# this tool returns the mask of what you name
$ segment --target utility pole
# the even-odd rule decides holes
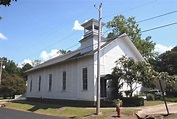
[[[159,80],[160,87],[161,89],[162,95],[165,105],[167,113],[168,116],[170,114],[169,111],[166,101],[164,94],[164,91],[162,85],[161,80]]]
[[[3,66],[3,61],[7,61],[1,58],[0,59],[0,86],[1,84],[2,78],[1,80],[2,76],[2,72]]]
[[[4,60],[0,59],[0,84],[1,86],[1,82],[2,70],[2,65],[3,61]]]
[[[102,25],[101,27],[102,23],[101,25],[102,21],[102,3],[101,3],[98,10],[99,12],[99,24],[98,39],[98,44],[97,59],[97,103],[96,114],[99,115],[100,113],[100,49],[101,35]]]

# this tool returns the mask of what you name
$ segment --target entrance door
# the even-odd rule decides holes
[[[103,78],[101,78],[100,81],[100,89],[101,97],[107,97],[106,84],[106,80]]]

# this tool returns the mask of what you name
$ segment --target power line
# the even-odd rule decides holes
[[[96,46],[98,45],[98,43],[96,43],[83,48],[80,48],[79,50],[83,50],[93,46]],[[58,54],[54,55],[53,57],[57,57]],[[66,49],[67,52],[67,49],[70,49],[68,48]],[[72,47],[75,45],[71,46]],[[79,44],[78,42],[77,44]],[[48,59],[49,61],[50,59]],[[76,44],[75,44],[76,45]]]
[[[66,26],[70,23],[68,22],[75,18],[78,18],[84,15],[89,12],[90,12],[90,10],[91,6],[88,7],[77,14],[72,16],[68,19],[62,23],[59,23],[63,26]],[[46,37],[50,36],[51,35],[57,31],[56,27],[57,29],[57,25],[55,24],[54,24],[55,27],[48,30],[48,33],[47,31],[43,33],[40,35],[39,36],[38,40],[41,39],[43,39],[39,41],[44,41]],[[26,48],[28,44],[30,46],[36,42],[33,42],[29,41],[29,42],[24,44],[24,45],[21,45],[21,47],[22,49],[22,46],[26,46],[23,48]],[[59,34],[60,32],[64,29],[60,29]]]
[[[165,14],[160,15],[146,19],[144,20],[139,21],[139,24],[140,22],[143,22],[148,20],[155,19],[155,18],[161,17],[166,15],[171,14],[177,12],[177,11],[173,11]],[[148,2],[144,4],[126,10],[121,12],[126,12],[152,3],[158,0],[154,0],[155,1]],[[55,45],[57,43],[61,41],[58,41],[44,48],[44,49],[42,49],[43,50],[53,45]],[[83,14],[83,11],[81,12],[82,14],[76,15],[79,16],[79,15],[83,15],[85,13],[85,10]],[[37,53],[37,52],[29,56],[32,56]],[[109,31],[108,29],[106,32],[104,32],[104,34]],[[74,19],[76,16],[73,16]],[[72,36],[70,35],[67,37]],[[63,39],[66,39],[64,38],[62,39],[61,42]],[[106,17],[108,17],[106,16]],[[110,16],[110,15],[109,15]],[[72,18],[72,17],[71,17]],[[68,20],[69,21],[69,20]],[[67,24],[67,23],[66,23]],[[78,44],[78,43],[77,43]],[[41,51],[41,50],[40,51]],[[39,51],[38,51],[39,52]]]
[[[28,58],[38,53],[39,52],[40,52],[58,43],[71,36],[79,32],[77,31],[67,36],[62,39],[61,39],[58,41],[50,45],[49,45],[46,47],[40,50],[39,50],[32,54],[26,57],[28,57]],[[22,59],[18,61],[20,61],[26,58],[20,58]]]
[[[173,22],[175,23],[172,23],[160,26],[153,28],[141,31],[141,33],[142,33],[146,32],[151,31],[162,28],[169,26],[176,25],[177,23],[177,22]],[[87,48],[97,45],[99,43],[94,43],[96,44],[90,45],[81,49],[80,47],[80,50],[88,49]],[[68,50],[73,47],[79,44],[78,42],[77,44],[75,44],[65,49]],[[54,57],[58,55],[56,53],[56,55]],[[49,58],[49,60],[50,60],[50,59]]]
[[[140,23],[143,22],[157,18],[168,15],[172,14],[177,12],[176,10],[171,12],[170,12],[156,16],[142,20],[141,20],[136,23]]]
[[[177,23],[177,22],[173,22],[175,23],[172,23],[160,26],[152,28],[145,30],[141,31],[141,33],[142,33],[154,30],[162,28],[169,26],[176,25]],[[65,49],[68,50],[73,47],[79,44],[78,42],[77,44],[75,44]],[[71,34],[61,40],[59,41],[61,41],[73,35],[74,34],[76,34],[74,33],[72,34]],[[57,43],[55,43],[49,46],[44,48],[44,49],[40,50],[41,51],[53,45]],[[39,52],[37,52],[33,54],[27,57],[30,57],[37,53]],[[92,46],[94,45],[89,45],[91,46],[85,47],[87,48]],[[103,33],[106,33],[108,31],[110,31],[108,30],[105,32]],[[93,44],[96,45],[98,44]],[[85,49],[84,47],[83,49]]]
[[[70,19],[66,21],[64,21],[66,22],[61,24],[64,26],[66,26],[71,19],[76,18],[77,18],[84,15],[89,11],[90,13],[90,6],[84,10],[77,15],[75,15],[72,17],[70,17]],[[64,38],[63,38],[52,44],[51,44],[44,48],[39,51],[36,52],[29,56],[27,57],[30,57],[34,55],[43,50],[47,49],[47,48],[52,46],[58,43],[71,36],[79,32],[77,31],[69,35]],[[55,31],[48,33],[47,31],[48,36],[49,35],[53,33],[57,31],[56,30]],[[42,35],[44,36],[41,35],[41,38],[45,36],[47,34]],[[18,61],[20,61],[24,59],[24,58],[20,60]],[[51,31],[51,30],[50,29],[50,31]],[[31,45],[31,44],[30,43],[30,45]],[[26,45],[25,44],[25,46],[26,46]]]
[[[177,22],[173,22],[175,23],[172,23],[160,26],[149,29],[141,31],[141,33],[150,31],[162,28],[169,26],[176,25],[177,23]]]
[[[149,18],[136,22],[138,23],[146,21],[160,17],[171,14],[176,13],[177,11],[171,11],[173,12],[169,12],[164,14]],[[162,26],[157,27],[142,31],[141,30],[142,33],[145,32],[157,29],[169,26],[176,24],[176,21],[175,23],[169,24]],[[134,9],[144,6],[148,4],[150,4],[158,0],[155,0],[147,3],[133,8],[123,11],[124,12]],[[60,42],[68,37],[69,37],[75,34],[75,33],[72,34],[62,39],[61,40],[54,43],[42,49],[43,50],[44,50],[49,47],[54,45],[59,42]],[[79,43],[76,44],[66,49],[69,49],[79,44]],[[38,53],[40,51],[37,51],[37,52],[29,56],[29,57],[33,56],[33,55]],[[110,29],[109,29],[105,32],[104,33],[104,34],[108,32]]]
[[[66,51],[80,44],[78,43],[75,44],[66,49]]]
[[[155,16],[142,20],[141,20],[135,23],[140,23],[154,19],[165,16],[172,14],[177,12],[176,10],[174,11],[173,11],[163,14]],[[111,30],[112,29],[109,29],[105,31],[104,34]],[[170,25],[169,23],[168,27]],[[173,23],[172,24],[173,26]],[[166,25],[165,24],[165,26],[166,26]]]
[[[135,7],[133,7],[129,9],[125,10],[119,13],[122,13],[130,11],[141,7],[148,5],[149,4],[155,3],[154,2],[158,0],[154,0],[149,2],[148,2]],[[116,15],[117,14],[112,14],[108,15],[103,17],[104,18]]]
[[[171,23],[166,25],[160,26],[153,28],[141,31],[141,33],[142,33],[154,30],[158,29],[169,26],[177,24],[177,22],[173,22],[175,23]],[[66,51],[75,46],[79,44],[78,42],[77,44],[75,44],[65,49]],[[87,46],[87,47],[80,49],[81,50],[85,49],[89,47],[97,45],[99,43],[95,43],[95,44]],[[106,33],[108,31],[110,30],[108,30],[103,33]]]

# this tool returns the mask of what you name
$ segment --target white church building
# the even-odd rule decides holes
[[[81,25],[84,27],[84,37],[80,41],[80,48],[76,50],[49,60],[27,71],[28,75],[27,84],[27,90],[26,95],[27,99],[49,99],[60,100],[83,101],[88,101],[95,102],[97,97],[97,55],[98,31],[98,20],[92,19]],[[115,68],[115,61],[124,55],[132,58],[136,61],[142,61],[144,60],[142,56],[126,34],[122,34],[122,35],[111,39],[107,39],[102,36],[101,40],[100,59],[100,76],[104,76],[107,74],[111,74],[113,66]],[[101,98],[108,98],[111,93],[111,88],[109,85],[108,80],[101,79]],[[141,88],[138,88],[134,93],[139,93]],[[125,85],[123,90],[128,90]]]

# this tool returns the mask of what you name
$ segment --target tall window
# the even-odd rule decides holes
[[[52,87],[52,74],[49,74],[49,91],[51,91]]]
[[[39,76],[38,83],[38,91],[42,90],[41,89],[41,76]]]
[[[88,80],[87,73],[87,68],[83,68],[82,73],[83,86],[83,90],[87,90],[87,78]]]
[[[62,84],[62,90],[66,90],[66,71],[63,71]]]
[[[30,91],[32,91],[32,80],[31,78],[30,85]]]

